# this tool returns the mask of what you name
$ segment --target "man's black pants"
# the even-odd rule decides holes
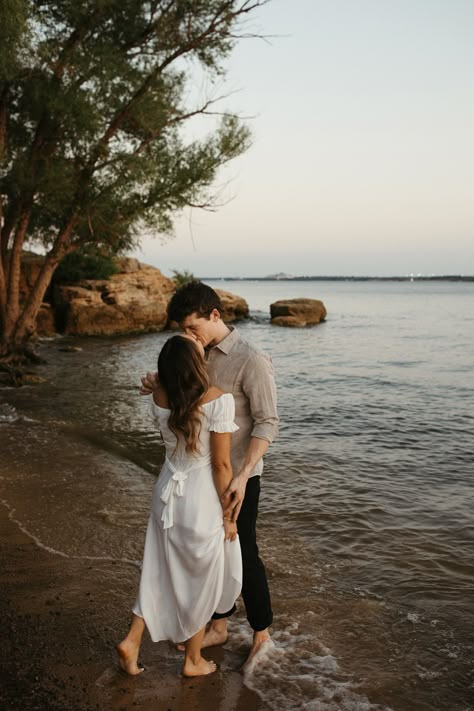
[[[242,553],[243,569],[243,578],[242,595],[246,609],[248,622],[254,631],[262,631],[271,625],[273,617],[269,590],[264,566],[258,554],[258,548],[256,540],[256,524],[258,512],[258,506],[260,491],[260,476],[255,476],[248,479],[245,496],[237,522],[238,531]],[[229,612],[221,614],[215,612],[213,619],[229,617],[236,609],[235,605]]]

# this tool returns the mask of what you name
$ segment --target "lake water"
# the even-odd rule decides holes
[[[281,431],[266,457],[259,522],[259,539],[273,594],[275,651],[246,681],[273,710],[324,710],[467,711],[474,708],[474,283],[427,282],[285,282],[217,281],[208,283],[244,296],[250,304],[252,319],[238,326],[244,337],[271,354],[277,378]],[[42,345],[48,364],[37,369],[48,380],[42,386],[0,390],[0,430],[3,452],[2,502],[38,544],[68,556],[136,561],[140,556],[153,483],[163,457],[162,445],[148,418],[145,399],[138,396],[139,374],[155,368],[157,353],[167,333],[112,339],[59,339]],[[269,325],[269,303],[298,295],[322,299],[328,311],[327,322],[311,329],[284,329]],[[242,609],[232,623],[231,652],[247,643],[249,634]],[[31,501],[30,486],[33,477],[41,492],[40,500]],[[58,493],[67,491],[74,504],[74,517]],[[80,353],[61,350],[67,344],[80,345]]]

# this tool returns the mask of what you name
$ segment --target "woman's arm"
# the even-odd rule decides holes
[[[220,498],[232,480],[233,475],[230,456],[231,436],[230,432],[220,433],[211,431],[210,436],[211,458],[213,478],[217,492]]]
[[[233,477],[230,456],[231,435],[229,432],[221,433],[211,431],[210,435],[211,457],[212,470],[214,483],[222,506],[224,507],[222,496],[228,487]],[[230,517],[224,517],[225,539],[234,540],[237,533],[236,523],[231,520]]]

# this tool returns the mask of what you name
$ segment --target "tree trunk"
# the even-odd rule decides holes
[[[47,255],[26,303],[22,310],[8,301],[6,307],[6,328],[2,328],[0,335],[0,368],[9,373],[13,382],[21,384],[21,375],[22,369],[27,362],[38,359],[32,348],[32,340],[36,332],[36,319],[46,291],[56,268],[63,257],[69,252],[73,251],[70,242],[70,237],[78,218],[75,213],[66,226],[58,236],[51,250]]]
[[[2,332],[4,339],[9,340],[14,331],[16,323],[20,315],[19,292],[21,265],[21,257],[24,241],[31,215],[31,206],[23,209],[15,232],[13,246],[9,258],[8,278],[5,279],[6,285],[6,294]]]
[[[35,283],[32,289],[27,302],[19,319],[18,319],[14,333],[14,340],[16,347],[26,347],[31,341],[36,332],[36,320],[46,291],[51,281],[52,276],[60,261],[69,250],[64,247],[55,254],[50,252],[47,256]]]

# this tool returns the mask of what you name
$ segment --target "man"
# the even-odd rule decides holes
[[[211,383],[234,396],[236,409],[235,420],[240,429],[232,435],[231,456],[234,479],[222,497],[226,510],[237,523],[243,559],[243,581],[242,594],[249,623],[254,631],[252,647],[247,662],[270,642],[269,627],[273,618],[270,597],[264,566],[258,554],[256,538],[256,524],[260,487],[260,477],[263,467],[262,458],[278,431],[275,382],[270,358],[246,342],[235,328],[230,328],[221,320],[222,307],[219,297],[212,288],[198,281],[193,281],[180,288],[172,298],[168,306],[169,321],[176,321],[185,332],[201,342],[206,350],[207,369]],[[215,614],[202,646],[222,645],[227,639],[227,619],[234,611],[235,607],[223,615]],[[156,375],[147,374],[142,380],[142,394],[149,394],[156,384]]]

